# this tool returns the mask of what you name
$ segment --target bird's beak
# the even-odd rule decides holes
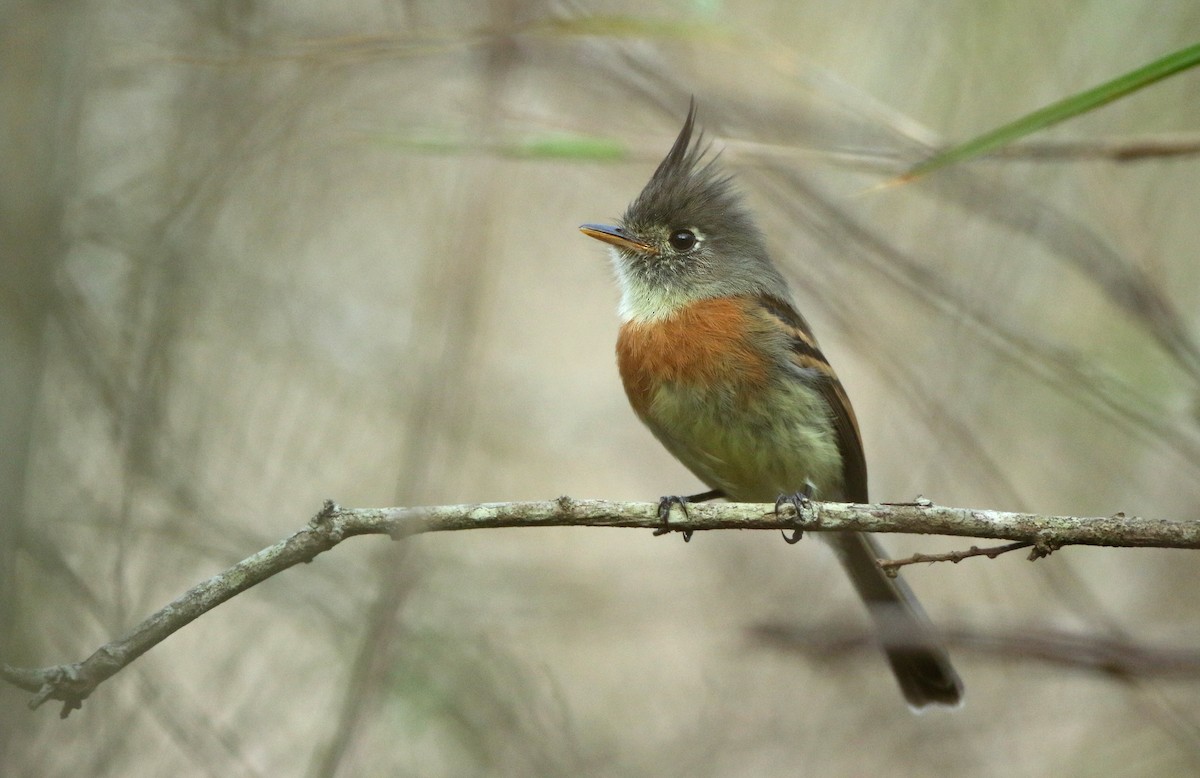
[[[657,254],[658,250],[653,246],[636,239],[623,228],[619,227],[594,224],[585,224],[580,226],[581,232],[588,236],[620,248],[651,255]]]

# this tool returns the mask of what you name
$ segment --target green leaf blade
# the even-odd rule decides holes
[[[909,181],[939,169],[989,152],[1025,136],[1073,117],[1098,108],[1177,73],[1200,64],[1200,44],[1195,44],[1154,61],[1142,67],[1097,86],[1044,107],[978,137],[940,153],[913,167],[900,177],[900,181]]]

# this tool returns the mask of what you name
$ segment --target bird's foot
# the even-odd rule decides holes
[[[701,502],[725,496],[719,489],[688,496],[673,495],[660,497],[658,504],[657,515],[663,526],[654,531],[655,537],[671,532],[669,525],[672,506],[678,506],[683,512],[685,519],[689,518],[687,505],[691,502]],[[685,542],[690,542],[694,530],[682,530],[681,533]]]
[[[804,489],[793,494],[780,495],[775,501],[775,512],[778,516],[783,505],[791,505],[795,512],[798,521],[804,510],[810,505],[812,496],[815,492],[815,486],[810,482],[806,482]],[[802,539],[804,532],[800,529],[795,529],[791,536],[781,530],[783,538],[787,544],[795,544]]]

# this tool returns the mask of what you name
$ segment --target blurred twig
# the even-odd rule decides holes
[[[998,538],[1031,543],[1041,557],[1067,544],[1200,549],[1200,522],[1183,522],[1126,516],[1098,517],[1051,516],[938,506],[926,501],[861,505],[811,502],[798,512],[757,503],[693,504],[669,518],[665,528],[657,504],[561,498],[552,501],[478,504],[405,508],[351,509],[327,502],[322,511],[303,529],[196,586],[142,622],[126,636],[106,644],[82,662],[43,668],[16,668],[0,662],[0,677],[35,694],[30,706],[36,708],[51,698],[63,701],[62,717],[80,706],[96,687],[174,632],[225,601],[288,568],[308,561],[355,535],[386,534],[395,539],[431,532],[508,527],[580,526],[642,528],[683,532],[724,529],[890,532]]]
[[[1101,161],[1118,162],[1153,161],[1171,157],[1200,155],[1200,135],[1193,133],[1160,133],[1102,138],[1073,138],[1015,143],[987,153],[980,160],[1017,160],[1058,162]],[[768,143],[736,138],[722,138],[722,145],[729,158],[748,165],[760,161],[773,164],[777,160],[818,159],[864,172],[890,174],[914,153],[909,149],[879,146],[830,150],[801,147],[794,144]],[[531,156],[531,149],[536,149],[533,139],[501,149],[496,149],[493,153],[510,156]],[[615,140],[608,141],[609,146],[600,146],[600,139],[581,138],[579,143],[588,142],[598,149],[620,149]],[[654,151],[630,150],[628,157],[640,160],[654,158]],[[948,144],[930,145],[932,152],[947,148]],[[591,154],[590,158],[603,159],[598,151]],[[582,150],[575,157],[588,158]]]
[[[946,646],[960,652],[965,650],[996,657],[1041,661],[1050,664],[1081,668],[1121,677],[1200,677],[1200,651],[1154,647],[1101,634],[1075,633],[1052,629],[1032,630],[1014,630],[1003,633],[990,633],[965,629],[939,630],[939,636]],[[854,650],[877,650],[878,635],[866,629],[827,624],[802,627],[772,623],[753,626],[749,632],[755,640],[776,648],[822,657],[841,657]]]

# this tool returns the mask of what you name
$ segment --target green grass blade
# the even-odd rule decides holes
[[[1067,119],[1097,108],[1176,73],[1200,64],[1200,43],[1168,55],[1144,66],[1098,86],[1049,105],[1001,127],[941,153],[915,166],[898,178],[898,182],[909,181],[933,171],[986,153],[1022,137]]]

